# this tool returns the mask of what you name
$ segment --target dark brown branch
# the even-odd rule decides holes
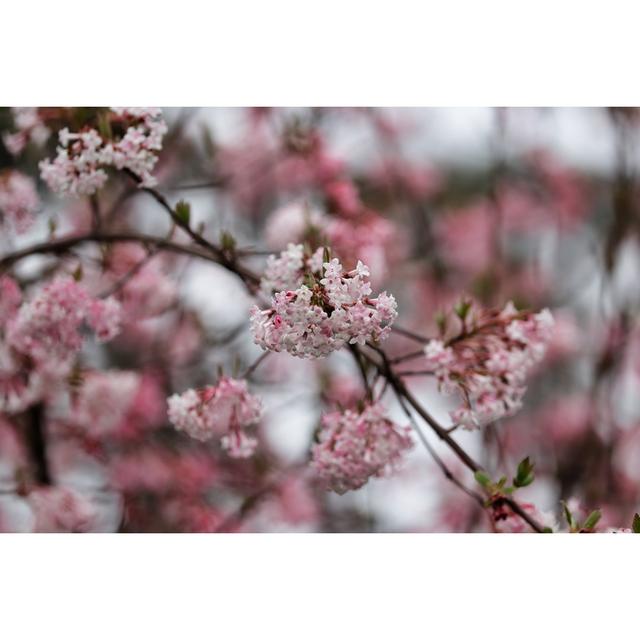
[[[44,408],[42,404],[38,403],[31,407],[26,415],[27,422],[26,429],[26,443],[31,456],[31,460],[33,467],[34,478],[37,484],[42,485],[47,485],[51,484],[51,477],[46,452],[46,442],[44,418]]]
[[[195,257],[219,264],[226,268],[230,268],[227,263],[222,263],[214,254],[194,247],[177,243],[166,239],[133,232],[105,233],[92,232],[87,234],[70,236],[49,240],[23,249],[7,255],[0,258],[0,271],[7,269],[19,261],[31,255],[42,254],[62,255],[78,245],[89,242],[94,243],[110,243],[131,242],[153,247],[158,249]],[[258,276],[246,269],[239,270],[237,266],[231,270],[239,275],[245,282],[249,282],[255,285],[259,282]]]
[[[391,328],[393,332],[415,341],[421,343],[425,344],[429,342],[430,338],[421,335],[417,333],[407,329],[397,326],[394,324]]]
[[[360,352],[356,345],[348,344],[349,348],[357,365],[362,378],[365,389],[367,400],[371,403],[373,399],[373,395],[372,391],[371,386],[368,379],[367,371]]]
[[[414,430],[432,458],[441,470],[446,478],[468,495],[484,508],[484,499],[480,494],[468,488],[453,474],[442,459],[433,448],[415,420],[409,409],[405,404],[404,399],[394,390],[398,401],[402,409],[409,419]]]
[[[447,429],[438,423],[431,415],[417,400],[402,381],[392,369],[391,362],[383,350],[372,344],[367,344],[381,357],[382,363],[363,351],[359,352],[373,365],[379,369],[382,375],[386,377],[394,390],[399,396],[403,397],[416,412],[447,445],[456,455],[471,471],[475,472],[483,470],[481,465],[474,460],[453,438]],[[522,509],[520,505],[513,498],[505,497],[504,502],[535,531],[539,533],[544,532],[544,527]]]
[[[195,243],[211,253],[216,258],[218,263],[235,273],[244,280],[247,285],[253,290],[259,282],[259,278],[251,271],[237,264],[235,254],[225,250],[206,239],[190,227],[189,223],[182,218],[170,204],[166,198],[160,192],[153,188],[147,187],[139,187],[145,192],[152,196],[165,210],[170,216],[173,222],[184,231]],[[141,179],[132,171],[125,169],[124,171],[136,184],[140,185]]]

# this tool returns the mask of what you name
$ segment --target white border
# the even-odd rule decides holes
[[[640,103],[637,63],[638,3],[631,0],[566,0],[483,0],[390,0],[349,1],[260,0],[152,2],[148,0],[110,0],[106,3],[66,0],[51,2],[24,0],[3,7],[1,101],[5,104],[57,104],[150,103],[165,106],[314,105],[457,106],[515,105],[568,106]]]
[[[639,537],[631,535],[251,535],[63,535],[0,536],[2,637],[82,640],[123,639],[270,638],[285,639],[416,638],[531,639],[562,637],[589,638],[632,637],[637,626],[637,578],[640,568]]]

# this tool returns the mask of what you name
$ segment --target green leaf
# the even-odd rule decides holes
[[[331,249],[325,246],[323,249],[323,264],[325,263],[329,263],[331,260]]]
[[[635,514],[633,519],[632,528],[633,533],[640,533],[640,514],[636,513]]]
[[[83,277],[83,269],[82,264],[79,264],[74,271],[72,275],[73,279],[77,282],[81,281]]]
[[[471,301],[467,300],[462,300],[454,306],[454,311],[462,321],[465,319],[472,305]]]
[[[587,518],[584,523],[583,526],[584,529],[593,529],[596,525],[600,519],[602,514],[599,510],[594,510]]]
[[[572,530],[576,528],[576,523],[574,518],[567,506],[566,502],[563,501],[562,504],[565,517],[569,526]]]
[[[447,326],[447,318],[445,314],[440,311],[435,315],[435,321],[438,327],[441,337],[445,334]]]
[[[514,479],[514,485],[519,488],[525,487],[529,485],[533,482],[535,478],[533,474],[531,474],[521,479],[517,478]]]
[[[517,477],[525,477],[529,475],[533,469],[533,465],[530,460],[529,455],[520,462],[517,468]]]
[[[513,480],[515,487],[524,487],[530,485],[534,481],[535,477],[533,471],[534,465],[528,456],[518,464],[516,476]]]
[[[184,200],[180,200],[175,206],[175,210],[176,216],[180,222],[187,226],[189,225],[190,217],[190,204]]]
[[[481,486],[486,487],[491,484],[491,480],[489,476],[482,470],[475,471],[474,477]]]

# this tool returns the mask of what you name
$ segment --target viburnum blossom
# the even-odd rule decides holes
[[[305,358],[325,356],[349,343],[364,344],[367,340],[380,341],[386,337],[397,314],[395,298],[385,292],[379,294],[377,298],[372,299],[368,268],[359,261],[355,270],[344,273],[341,263],[335,258],[323,263],[323,249],[318,249],[312,256],[305,255],[302,245],[290,245],[278,258],[270,256],[262,283],[263,291],[276,291],[269,310],[261,310],[256,306],[251,311],[251,328],[255,342],[265,350],[286,351],[292,355]]]
[[[33,224],[33,215],[41,204],[36,190],[34,181],[29,177],[15,170],[0,172],[0,215],[18,234],[25,231]]]
[[[5,322],[14,315],[19,307],[22,300],[22,294],[18,285],[14,279],[8,276],[4,275],[0,277],[0,330]]]
[[[88,532],[97,518],[97,511],[91,501],[80,493],[70,488],[61,486],[52,486],[35,488],[28,496],[28,500],[33,510],[35,518],[34,532],[58,533]]]
[[[53,161],[46,159],[40,163],[41,177],[54,192],[73,195],[91,195],[104,186],[108,179],[106,168],[128,169],[140,178],[142,186],[154,186],[157,180],[151,175],[157,161],[157,153],[162,147],[162,139],[167,130],[159,108],[112,108],[108,113],[106,131],[88,127],[77,133],[72,133],[66,127],[59,131],[59,144],[56,157]]]
[[[31,301],[23,303],[13,318],[9,321],[6,334],[9,345],[21,353],[41,362],[51,359],[65,360],[81,349],[83,342],[82,328],[86,323],[94,330],[99,340],[109,340],[118,333],[120,318],[119,304],[116,300],[109,298],[105,300],[93,299],[85,288],[71,277],[59,277],[43,288]]]
[[[114,297],[108,297],[104,299],[95,299],[91,300],[87,308],[87,321],[89,325],[93,330],[99,342],[106,342],[111,340],[119,334],[121,326],[123,313],[120,303]]]
[[[458,317],[462,325],[459,332],[452,337],[430,340],[424,349],[428,368],[436,374],[441,390],[447,393],[459,392],[463,404],[451,413],[452,420],[468,428],[474,428],[506,416],[511,416],[519,410],[526,390],[525,382],[528,373],[543,357],[552,332],[553,317],[547,309],[535,314],[528,312],[518,312],[510,302],[503,311],[477,311],[467,302],[458,307]],[[441,325],[444,334],[447,325],[444,321]]]
[[[370,477],[386,475],[400,460],[403,453],[413,446],[408,427],[400,427],[387,418],[384,407],[380,403],[368,405],[361,411],[332,412],[323,416],[317,442],[312,449],[312,467],[325,484],[326,488],[340,494],[362,487]]]
[[[15,127],[18,131],[11,133],[5,132],[2,137],[3,142],[7,150],[14,156],[18,156],[30,141],[40,145],[44,143],[50,135],[50,131],[44,124],[36,107],[12,107],[11,111],[13,116]]]
[[[262,413],[262,404],[259,398],[252,395],[248,390],[246,381],[222,376],[215,386],[208,386],[201,389],[189,389],[181,394],[175,394],[168,398],[168,418],[179,431],[183,431],[197,440],[206,441],[214,437],[220,438],[222,447],[228,452],[231,457],[244,458],[252,455],[257,445],[257,440],[247,435],[244,430],[260,420]]]
[[[84,429],[88,435],[99,437],[112,434],[121,424],[135,399],[141,383],[140,375],[132,371],[117,371],[93,371],[83,376],[82,382],[75,394],[70,411],[70,421]]]

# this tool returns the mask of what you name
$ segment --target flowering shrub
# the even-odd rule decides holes
[[[558,161],[550,148],[527,147],[530,136],[512,135],[522,122],[507,109],[496,119],[505,125],[484,131],[488,146],[473,164],[454,155],[445,162],[425,141],[424,112],[380,109],[250,109],[233,111],[235,128],[218,111],[145,108],[20,107],[0,110],[0,531],[147,532],[325,531],[640,532],[640,337],[637,287],[639,190],[630,155],[640,121],[634,109],[592,110],[617,147],[613,169],[589,172]],[[340,138],[349,129],[357,132],[357,151]]]

